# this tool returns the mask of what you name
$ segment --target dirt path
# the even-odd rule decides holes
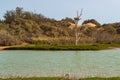
[[[7,48],[11,46],[0,46],[0,50],[5,50],[3,49]]]
[[[4,50],[5,48],[16,47],[21,46],[25,46],[30,45],[26,43],[22,43],[21,45],[9,46],[0,46],[0,50]]]

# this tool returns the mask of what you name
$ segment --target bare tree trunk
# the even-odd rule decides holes
[[[79,33],[75,32],[75,38],[76,36],[75,40],[76,38],[75,42],[76,40],[75,45],[79,44],[78,43],[78,34]]]
[[[79,40],[79,37],[78,30],[79,32],[78,27],[78,21],[82,18],[80,18],[82,14],[82,8],[81,11],[80,16],[77,10],[77,17],[74,18],[75,24],[75,45],[77,45]]]
[[[78,21],[76,21],[75,24],[75,45],[79,44],[78,43],[78,30],[77,29]]]

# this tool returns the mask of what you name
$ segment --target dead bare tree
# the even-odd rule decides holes
[[[83,9],[81,9],[81,13],[79,14],[78,10],[77,13],[77,17],[74,18],[75,24],[75,29],[74,27],[75,35],[75,45],[77,45],[80,38],[79,35],[80,35],[78,25],[79,20],[81,20],[81,18],[79,18],[83,15],[82,14]]]

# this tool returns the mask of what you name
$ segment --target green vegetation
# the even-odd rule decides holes
[[[17,46],[6,48],[4,49],[7,50],[96,50],[109,49],[111,47],[120,47],[120,44],[116,43],[103,43],[105,44],[101,43],[99,44],[86,44],[80,45],[74,46],[76,45],[39,45],[25,46]]]
[[[5,46],[20,45],[24,43],[36,45],[74,45],[75,43],[75,29],[74,31],[75,24],[73,19],[67,17],[67,18],[59,20],[57,20],[49,18],[46,17],[41,14],[39,14],[27,11],[24,11],[23,8],[18,7],[14,10],[6,11],[6,13],[4,15],[4,19],[2,20],[0,20],[0,46]],[[114,23],[104,24],[102,25],[94,19],[89,19],[84,21],[83,20],[82,26],[79,26],[77,30],[78,30],[79,38],[80,38],[78,44],[87,44],[104,43],[119,43],[120,41],[120,22],[118,23]]]
[[[120,78],[118,77],[113,77],[111,78],[88,78],[78,79],[81,80],[120,80]]]

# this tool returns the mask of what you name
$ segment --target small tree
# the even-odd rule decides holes
[[[75,24],[75,29],[74,27],[75,35],[75,45],[77,45],[80,38],[79,35],[80,35],[78,25],[79,20],[81,20],[80,16],[81,17],[82,16],[82,12],[83,10],[81,8],[81,12],[79,16],[79,12],[77,10],[77,17],[74,18]]]

